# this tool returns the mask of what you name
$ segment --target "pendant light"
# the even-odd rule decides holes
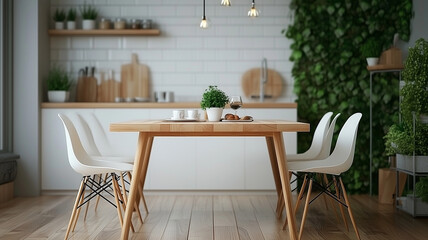
[[[257,17],[259,16],[259,12],[255,7],[255,0],[252,0],[252,3],[251,8],[248,12],[248,16],[251,17]]]
[[[205,15],[205,0],[203,0],[203,15],[202,20],[200,24],[200,28],[204,29],[208,28],[208,23],[207,19]]]
[[[222,6],[231,6],[230,0],[222,0],[221,3]]]

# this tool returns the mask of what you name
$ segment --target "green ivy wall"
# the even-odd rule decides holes
[[[376,0],[368,1],[346,0],[292,0],[290,6],[294,11],[293,23],[284,32],[285,36],[293,40],[291,59],[294,63],[292,74],[294,78],[294,90],[298,98],[298,116],[300,121],[311,122],[311,134],[300,134],[298,140],[299,152],[303,152],[309,147],[314,129],[324,113],[330,111],[343,113],[336,124],[337,132],[348,117],[356,112],[361,112],[364,116],[360,122],[353,167],[343,175],[348,191],[352,193],[367,193],[369,189],[369,100],[370,95],[369,76],[365,59],[361,55],[360,49],[367,39],[374,37],[382,44],[384,50],[391,46],[394,34],[399,32],[401,40],[408,41],[410,33],[410,23],[412,16],[412,0]],[[374,188],[377,192],[377,168],[387,166],[387,161],[383,137],[388,129],[398,118],[398,77],[392,74],[377,74],[373,81],[373,136]]]

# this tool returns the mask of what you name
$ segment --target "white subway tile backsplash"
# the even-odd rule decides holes
[[[105,37],[101,38],[94,38],[93,43],[94,41],[94,48],[97,49],[117,49],[121,47],[121,38],[115,37]]]
[[[84,60],[84,51],[82,50],[59,50],[58,53],[58,60],[65,60],[69,61],[76,60]]]
[[[292,91],[294,82],[291,75],[293,63],[289,61],[291,41],[280,32],[292,22],[289,6],[290,0],[268,0],[256,2],[256,7],[262,11],[259,18],[246,17],[251,3],[241,0],[234,0],[231,7],[222,7],[215,1],[206,1],[206,15],[210,22],[210,27],[203,31],[199,26],[202,15],[202,1],[188,0],[86,0],[87,4],[94,4],[100,13],[100,17],[133,19],[153,19],[153,27],[161,30],[161,36],[117,36],[51,37],[50,59],[52,64],[57,63],[63,65],[75,76],[81,67],[96,65],[98,78],[100,70],[108,73],[112,69],[115,80],[120,80],[121,65],[131,63],[131,54],[136,53],[140,63],[148,65],[150,71],[151,91],[174,91],[176,101],[199,101],[204,90],[210,85],[217,85],[229,95],[235,94],[242,95],[241,79],[244,72],[252,68],[260,68],[262,57],[268,58],[268,67],[279,72],[284,78],[284,93],[279,100],[284,101],[294,100],[295,96]],[[50,9],[77,7],[84,4],[84,0],[51,0]]]
[[[160,17],[165,16],[167,17],[176,16],[176,10],[175,6],[173,6],[165,4],[166,5],[158,6],[149,6],[149,13],[148,13],[150,17]]]
[[[124,17],[129,18],[133,17],[141,19],[142,18],[147,18],[149,15],[149,6],[123,6],[125,7],[121,7],[121,17]]]
[[[105,61],[108,57],[108,50],[88,50],[87,52],[86,50],[84,56],[85,60],[96,60]]]

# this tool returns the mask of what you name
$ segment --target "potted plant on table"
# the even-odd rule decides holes
[[[55,23],[55,29],[60,30],[64,29],[64,22],[66,18],[66,15],[64,10],[56,9],[55,13],[54,14],[53,19]]]
[[[365,57],[367,62],[368,66],[373,66],[377,64],[379,60],[379,57],[382,51],[382,47],[380,43],[374,38],[370,38],[362,45],[361,50],[362,56]]]
[[[204,91],[200,105],[203,110],[206,110],[208,117],[208,121],[220,121],[224,107],[229,101],[229,99],[227,95],[221,90],[216,86],[208,86],[210,87]]]
[[[75,9],[74,8],[70,8],[67,14],[67,29],[72,30],[76,28],[76,16],[77,14]]]
[[[63,69],[58,66],[53,66],[53,67],[49,72],[47,79],[48,93],[48,98],[50,102],[65,102],[68,100],[69,96],[69,89],[71,85],[71,80],[68,74]]]
[[[98,15],[98,10],[92,6],[91,5],[87,5],[85,4],[84,6],[80,8],[80,10],[82,17],[83,21],[82,22],[82,27],[84,30],[88,30],[95,29],[95,25],[96,19]]]

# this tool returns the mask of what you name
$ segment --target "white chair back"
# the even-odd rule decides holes
[[[72,122],[66,115],[60,113],[58,115],[62,122],[64,126],[66,138],[68,158],[71,166],[75,171],[85,176],[92,174],[91,163],[92,163],[91,159],[85,150],[79,138],[77,131]]]
[[[94,113],[83,113],[79,115],[86,121],[86,122],[89,127],[95,141],[98,150],[101,156],[113,156],[118,155],[115,150],[115,149],[110,143],[108,139],[108,137],[99,120]]]
[[[337,119],[341,114],[339,112],[333,119],[331,122],[327,132],[325,135],[323,142],[322,149],[320,153],[316,158],[317,159],[324,159],[331,155],[331,147],[332,139]]]
[[[320,153],[323,147],[323,141],[327,132],[328,127],[330,124],[330,119],[333,113],[331,112],[327,112],[321,119],[318,124],[314,133],[312,142],[310,147],[307,151],[303,153],[297,155],[300,155],[299,159],[315,159]]]
[[[70,119],[73,123],[77,131],[81,141],[82,145],[86,151],[88,155],[93,156],[101,156],[101,154],[94,139],[94,135],[92,133],[91,126],[89,126],[87,122],[81,115],[81,114],[77,113],[76,116],[76,121],[73,121],[70,117]]]
[[[326,173],[338,175],[348,170],[352,166],[355,150],[358,126],[362,115],[361,113],[355,113],[347,119],[340,132],[337,141],[335,148],[332,154],[325,160],[330,163],[327,165],[331,166]]]

